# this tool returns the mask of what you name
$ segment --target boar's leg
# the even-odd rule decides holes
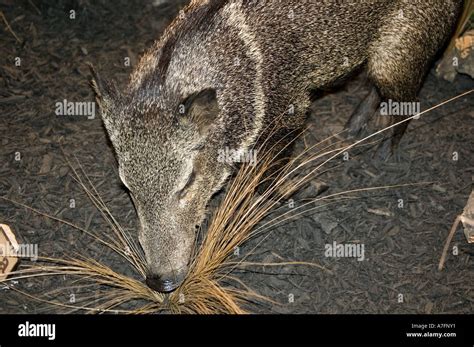
[[[434,5],[430,2],[407,2],[397,3],[389,14],[383,19],[377,35],[369,45],[367,57],[368,74],[383,101],[402,102],[414,102],[425,76],[437,54],[450,34],[456,21],[457,15],[461,7],[460,2],[440,1]],[[398,144],[408,125],[408,120],[384,133],[385,138],[379,146],[376,156],[380,159],[387,159]],[[380,122],[384,126],[392,125],[413,115],[407,114],[393,114],[374,117],[374,122]],[[352,122],[357,123],[355,117]]]
[[[282,128],[271,135],[271,141],[265,144],[265,151],[269,151],[269,155],[273,158],[269,167],[266,171],[263,177],[263,181],[257,188],[259,194],[262,195],[271,187],[280,172],[293,156],[295,138],[300,134],[299,129]],[[279,189],[275,189],[273,193],[268,196],[272,199],[281,192]]]
[[[368,122],[374,115],[378,108],[380,104],[381,99],[375,87],[373,85],[370,91],[365,98],[361,101],[356,109],[351,116],[345,127],[348,131],[349,138],[361,138],[365,135]]]

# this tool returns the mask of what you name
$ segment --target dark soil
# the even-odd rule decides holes
[[[331,273],[309,266],[251,267],[237,274],[249,287],[281,304],[249,305],[252,312],[313,313],[472,313],[474,306],[474,265],[472,245],[467,244],[461,229],[455,234],[443,272],[437,269],[447,234],[456,216],[461,213],[471,192],[474,173],[473,135],[474,127],[473,98],[465,97],[432,111],[412,122],[395,155],[387,162],[375,161],[371,149],[359,153],[351,152],[348,161],[338,157],[328,166],[333,168],[314,180],[329,185],[325,195],[352,189],[411,183],[425,184],[352,194],[356,199],[326,205],[272,230],[267,238],[253,240],[241,248],[240,257],[259,244],[250,260],[267,262],[290,261],[314,262],[326,267]],[[122,85],[142,52],[157,38],[183,3],[155,6],[151,2],[113,1],[26,1],[0,0],[0,8],[18,40],[1,21],[0,158],[0,195],[99,232],[107,232],[108,228],[97,210],[71,176],[61,148],[70,160],[77,158],[120,223],[133,234],[137,224],[135,212],[128,195],[118,177],[114,155],[99,117],[88,119],[84,116],[57,116],[54,105],[64,99],[71,101],[94,101],[86,62],[92,62],[104,75],[114,78]],[[40,255],[62,256],[76,252],[93,256],[121,271],[130,271],[121,259],[72,228],[0,199],[0,223],[10,224],[22,243],[38,244]],[[310,129],[297,147],[313,144],[341,130],[348,117],[369,90],[363,72],[342,88],[317,100],[312,106]],[[10,287],[0,284],[0,313],[42,313],[45,306],[18,293],[15,289],[37,294],[63,288],[62,298],[66,300],[72,294],[81,295],[63,277],[18,281]],[[443,82],[430,73],[420,93],[422,110],[472,88],[474,83],[469,77],[458,76],[453,83]],[[326,257],[325,246],[332,243],[364,245],[364,261],[351,257]],[[314,189],[307,187],[293,196],[294,208],[299,206],[302,198],[314,196]],[[289,201],[280,208],[284,212],[291,207]],[[70,19],[70,10],[76,10],[76,19]],[[21,66],[15,66],[16,57],[21,58]],[[125,65],[126,58],[130,58],[130,66]]]

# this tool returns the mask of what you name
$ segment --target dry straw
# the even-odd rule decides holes
[[[331,137],[306,149],[275,172],[266,190],[259,195],[257,188],[269,178],[264,175],[275,164],[273,147],[264,142],[258,153],[257,165],[243,164],[230,184],[221,203],[213,215],[207,231],[195,249],[188,276],[180,287],[171,294],[166,295],[153,291],[144,284],[145,264],[142,252],[134,239],[121,227],[104,202],[80,164],[77,169],[68,161],[75,179],[101,213],[113,232],[111,236],[99,236],[75,224],[37,210],[5,197],[3,199],[70,226],[96,240],[116,253],[129,263],[136,273],[134,278],[124,275],[95,259],[78,254],[74,254],[63,258],[40,257],[39,262],[25,265],[8,280],[15,280],[47,276],[70,276],[74,278],[74,289],[95,288],[96,294],[82,297],[81,301],[73,304],[34,295],[21,291],[25,296],[54,306],[65,312],[85,311],[92,313],[112,312],[138,314],[154,313],[165,311],[176,313],[229,313],[233,314],[246,313],[246,303],[265,302],[276,303],[254,291],[232,274],[237,267],[297,265],[313,266],[323,271],[331,272],[318,264],[302,262],[289,262],[258,264],[247,261],[248,256],[269,236],[275,227],[308,212],[325,206],[356,198],[360,192],[414,185],[412,183],[352,190],[314,198],[290,210],[281,208],[281,203],[310,180],[321,173],[331,161],[352,148],[360,146],[368,140],[401,123],[400,122],[348,145]],[[244,257],[234,261],[232,256],[235,249],[257,235],[264,235],[254,248]],[[423,111],[418,116],[472,92],[471,90]],[[298,134],[288,134],[293,137],[291,142],[296,140]],[[132,307],[124,308],[124,304],[133,303]],[[48,295],[58,294],[58,289]],[[276,212],[277,216],[270,218]]]

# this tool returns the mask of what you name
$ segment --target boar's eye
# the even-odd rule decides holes
[[[188,178],[188,179],[184,187],[177,193],[179,199],[183,199],[186,195],[189,189],[193,184],[195,180],[196,176],[195,171],[193,170]]]

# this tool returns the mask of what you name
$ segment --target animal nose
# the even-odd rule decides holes
[[[152,289],[159,292],[164,293],[168,293],[174,291],[180,284],[181,283],[177,281],[173,281],[172,279],[156,276],[147,276],[146,280],[146,284]]]

